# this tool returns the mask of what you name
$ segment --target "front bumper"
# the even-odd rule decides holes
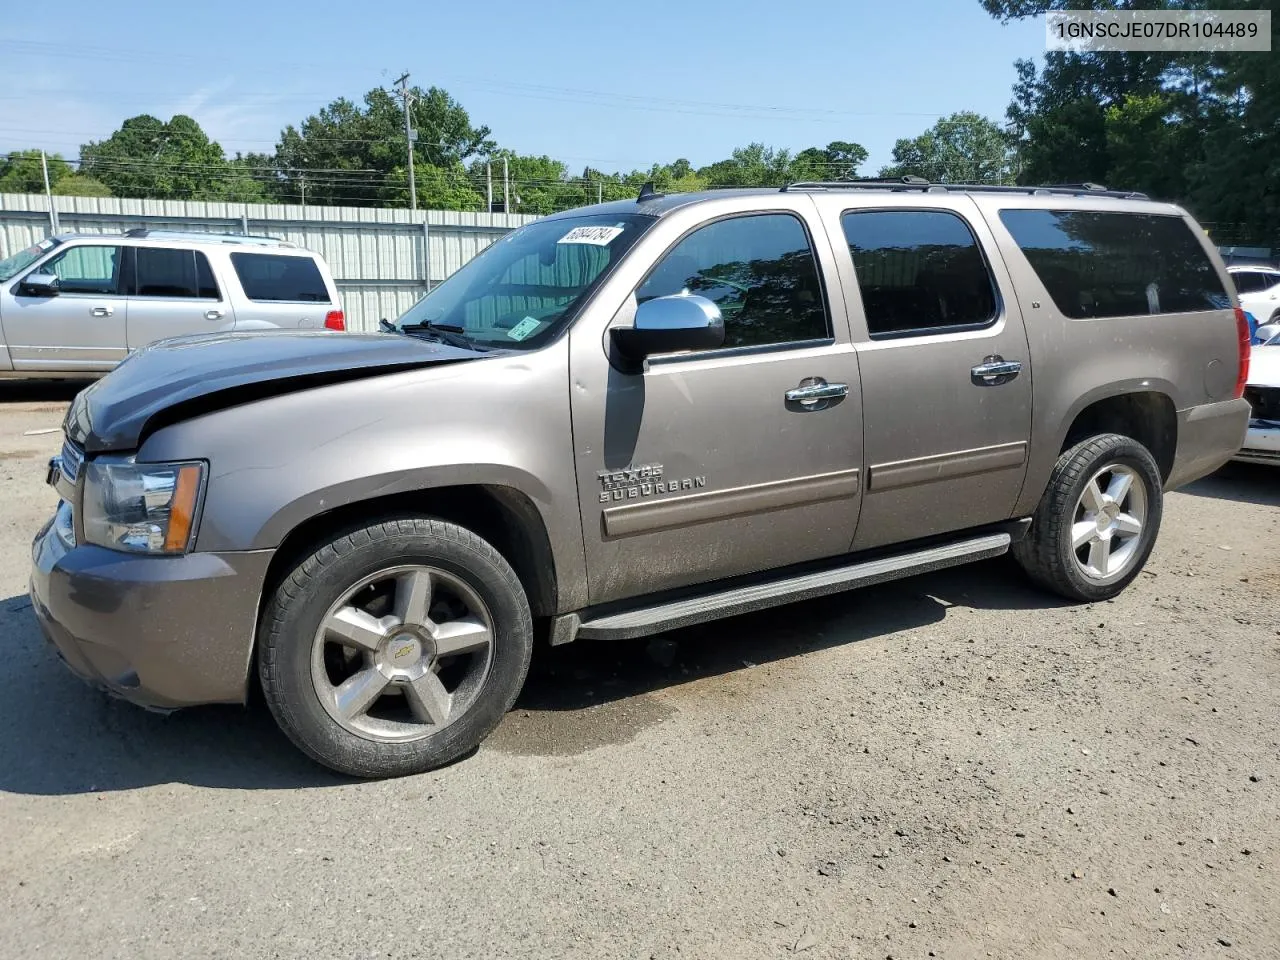
[[[1280,465],[1280,421],[1254,419],[1249,422],[1243,446],[1233,459],[1238,461],[1274,465]]]
[[[49,521],[33,541],[30,597],[40,628],[73,672],[117,695],[145,706],[164,709],[208,703],[245,701],[259,600],[273,551],[201,553],[161,557],[131,555],[91,545],[68,546]]]
[[[1242,398],[1200,405],[1178,411],[1177,446],[1172,469],[1165,485],[1165,490],[1172,490],[1212,473],[1237,454],[1243,442],[1251,411],[1249,403]]]

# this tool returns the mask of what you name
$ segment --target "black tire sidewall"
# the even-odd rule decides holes
[[[1101,437],[1105,442],[1105,452],[1100,453],[1084,444],[1077,448],[1076,461],[1082,468],[1080,474],[1063,491],[1059,502],[1069,515],[1060,518],[1056,547],[1063,570],[1080,599],[1095,601],[1110,599],[1119,593],[1140,574],[1154,548],[1162,518],[1163,502],[1163,486],[1158,466],[1146,448],[1133,439],[1119,435]],[[1076,505],[1086,485],[1099,471],[1115,465],[1127,466],[1135,471],[1144,484],[1147,503],[1147,515],[1144,521],[1139,549],[1128,571],[1123,577],[1108,583],[1100,583],[1085,576],[1078,568],[1071,544],[1072,519]]]
[[[316,760],[341,772],[357,776],[390,776],[417,773],[446,764],[471,751],[501,720],[523,686],[532,648],[532,626],[527,601],[514,573],[494,548],[465,529],[437,520],[399,520],[362,528],[328,542],[298,564],[277,590],[264,618],[264,647],[260,654],[260,669],[267,700],[279,724],[295,743]],[[311,678],[312,647],[320,622],[336,599],[357,582],[387,567],[417,563],[438,567],[467,583],[487,606],[494,626],[493,660],[479,696],[466,713],[435,734],[408,742],[378,742],[344,729],[332,719],[320,701]]]

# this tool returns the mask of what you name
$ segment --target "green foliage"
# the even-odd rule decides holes
[[[52,193],[56,195],[69,196],[98,197],[108,197],[112,196],[110,189],[101,181],[89,176],[78,174],[73,174],[60,178],[52,188]]]
[[[880,170],[881,177],[920,176],[932,182],[975,183],[1003,184],[1012,182],[1012,150],[1006,134],[996,123],[973,112],[959,112],[941,120],[916,138],[896,140],[892,153],[894,163]]]
[[[1189,206],[1218,242],[1280,247],[1280,169],[1274,145],[1280,141],[1280,58],[1269,54],[1180,52],[1076,54],[1050,52],[1039,71],[1029,60],[1015,63],[1018,73],[1008,114],[1010,135],[1015,142],[1020,183],[1095,182],[1118,188],[1132,188]],[[980,0],[985,10],[1002,21],[1042,15],[1045,10],[1087,7],[1074,0]],[[1116,0],[1109,9],[1195,9],[1206,5],[1192,0]],[[1216,8],[1270,9],[1262,0],[1218,0]]]
[[[845,141],[833,141],[824,148],[812,147],[800,151],[793,160],[790,171],[792,182],[810,180],[845,180],[854,179],[859,175],[858,168],[868,159],[868,153],[862,145]]]
[[[733,150],[730,158],[699,169],[697,174],[706,180],[710,187],[776,186],[784,185],[791,180],[790,172],[792,161],[789,151],[770,147],[754,141],[747,146]]]
[[[261,187],[255,190],[248,173],[238,161],[229,161],[218,143],[211,141],[196,121],[186,115],[176,115],[167,123],[149,115],[141,115],[126,120],[109,139],[82,145],[80,173],[105,184],[114,196],[188,200],[227,200],[261,196]]]
[[[0,193],[44,193],[44,177],[41,161],[41,152],[38,148],[13,153],[5,157],[0,157]],[[46,159],[50,184],[56,187],[57,183],[64,178],[72,175],[72,167],[57,154],[50,154]]]
[[[291,202],[300,202],[305,187],[306,203],[360,205],[409,204],[406,173],[395,173],[408,167],[403,107],[399,100],[382,87],[367,92],[362,106],[340,97],[296,127],[291,125],[283,131],[271,165],[277,172],[270,189],[274,195]],[[494,147],[488,127],[474,127],[466,110],[440,88],[410,89],[410,116],[418,137],[414,145],[415,179],[432,179],[431,167],[449,172],[430,186],[433,191],[471,202],[470,194],[456,192],[457,165]]]

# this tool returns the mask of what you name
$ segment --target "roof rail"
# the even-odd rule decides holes
[[[1034,195],[1098,196],[1119,199],[1150,199],[1146,194],[1135,191],[1109,190],[1100,185],[1088,182],[1074,185],[1028,186],[954,183],[934,183],[919,177],[908,176],[894,179],[863,179],[843,181],[802,181],[789,184],[780,188],[780,192],[797,191],[854,190],[863,189],[896,192],[977,192]]]
[[[293,247],[292,243],[275,237],[240,234],[207,233],[196,231],[185,231],[156,229],[140,227],[124,231],[124,237],[143,239],[176,240],[199,242]]]

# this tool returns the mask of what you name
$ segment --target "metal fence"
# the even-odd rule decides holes
[[[369,208],[76,197],[55,197],[53,215],[44,195],[0,194],[0,259],[10,255],[57,231],[65,233],[117,234],[136,227],[217,233],[240,232],[278,237],[323,255],[333,272],[350,330],[374,330],[380,317],[394,318],[499,236],[536,217],[527,215]]]

